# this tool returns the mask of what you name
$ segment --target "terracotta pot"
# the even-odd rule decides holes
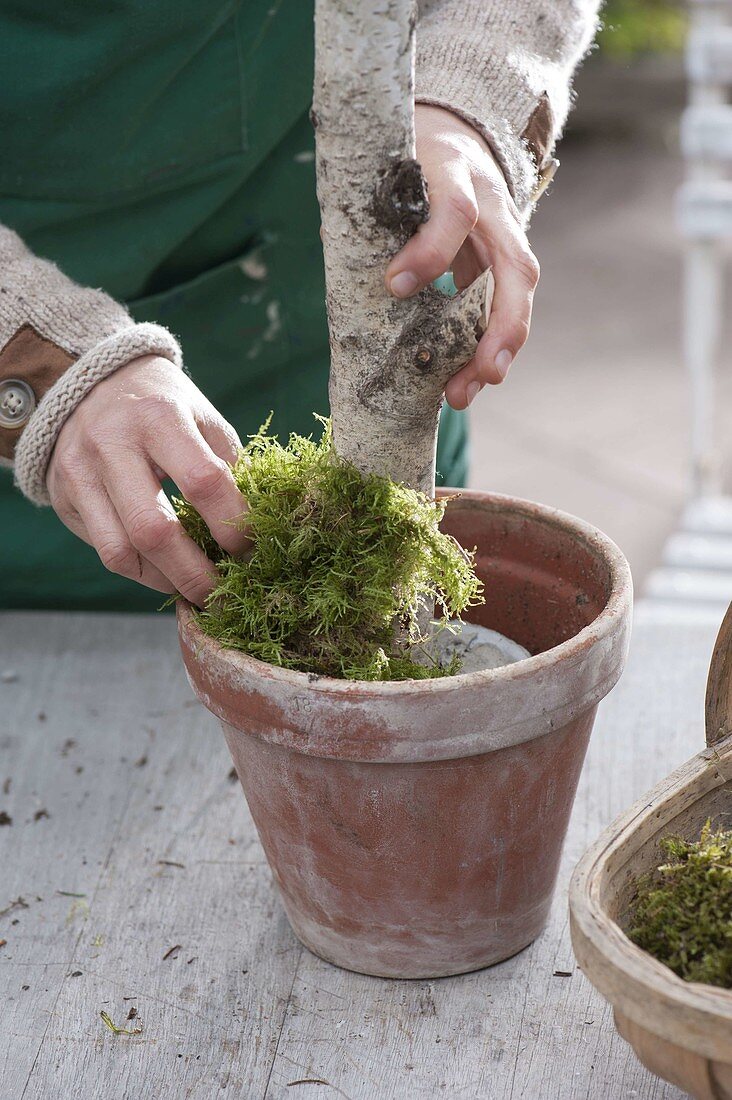
[[[189,605],[179,606],[179,632],[185,666],[197,697],[219,718],[291,924],[301,941],[318,955],[348,969],[381,976],[424,978],[465,972],[503,960],[528,945],[542,929],[549,910],[564,836],[597,704],[619,679],[627,652],[632,590],[628,565],[617,547],[594,528],[568,515],[529,502],[477,492],[463,492],[449,503],[444,527],[467,547],[477,546],[477,569],[486,586],[487,603],[469,617],[516,640],[534,656],[504,668],[430,681],[355,683],[275,668],[222,646],[200,633]]]

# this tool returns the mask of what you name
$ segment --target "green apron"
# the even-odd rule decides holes
[[[161,322],[179,337],[192,378],[244,438],[274,409],[273,429],[281,435],[315,430],[312,412],[326,412],[328,353],[312,130],[308,119],[313,73],[312,1],[300,0],[244,0],[240,4],[187,0],[68,0],[52,7],[35,0],[0,6],[0,222],[13,227],[37,254],[50,258],[79,283],[100,287],[127,304],[136,320]],[[158,607],[161,596],[104,570],[93,551],[66,530],[50,509],[38,510],[19,496],[7,471],[0,471],[1,561],[0,606],[143,610]],[[438,462],[441,483],[463,485],[466,472],[466,418],[444,410]]]

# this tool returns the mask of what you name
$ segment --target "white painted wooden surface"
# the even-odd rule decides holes
[[[213,1096],[277,1100],[402,1100],[438,1096],[486,1100],[672,1100],[682,1094],[648,1075],[614,1031],[608,1010],[574,966],[567,929],[566,882],[574,862],[607,821],[703,744],[703,687],[718,617],[702,613],[693,619],[650,609],[639,613],[628,673],[601,709],[575,809],[550,927],[530,949],[498,967],[464,977],[428,982],[390,982],[341,972],[307,953],[289,932],[216,723],[192,699],[179,662],[171,618],[16,613],[0,616],[0,807],[13,821],[0,827],[0,911],[0,1004],[0,1097],[4,1100],[208,1100]],[[143,1027],[138,1037],[113,1034],[100,1020],[102,1008],[120,1027]]]
[[[717,385],[715,375],[721,348],[725,262],[721,242],[732,234],[732,184],[727,177],[725,152],[729,145],[729,113],[725,113],[732,77],[732,5],[711,0],[699,0],[690,7],[690,31],[687,42],[686,59],[689,82],[689,108],[683,118],[682,147],[687,159],[687,178],[678,195],[678,222],[687,242],[685,253],[683,307],[683,350],[692,388],[691,433],[692,492],[695,497],[715,496],[723,489],[719,437]]]

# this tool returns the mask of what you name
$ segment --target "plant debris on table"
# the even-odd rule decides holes
[[[116,1035],[137,1036],[142,1035],[142,1027],[137,1027],[131,1029],[127,1029],[119,1026],[114,1023],[108,1013],[104,1010],[100,1010],[100,1016],[106,1027]]]
[[[185,530],[216,564],[220,580],[197,620],[204,632],[224,644],[273,665],[352,680],[394,680],[451,675],[459,670],[458,660],[444,666],[425,652],[422,662],[415,660],[414,649],[424,642],[419,626],[425,608],[435,608],[441,626],[481,599],[482,585],[475,573],[473,555],[438,528],[447,504],[373,474],[365,476],[334,453],[329,422],[319,417],[324,428],[319,442],[292,433],[285,447],[267,433],[268,423],[249,439],[232,471],[249,508],[240,521],[253,540],[250,551],[240,560],[222,552],[198,512],[186,500],[173,500]]]
[[[677,836],[666,837],[659,844],[670,859],[639,881],[637,895],[632,908],[628,935],[635,944],[666,965],[683,979],[732,989],[732,830],[713,830],[708,820],[698,841],[689,841]]]

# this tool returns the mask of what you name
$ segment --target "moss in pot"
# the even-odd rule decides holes
[[[324,429],[318,442],[293,434],[285,448],[263,426],[243,450],[234,468],[234,477],[250,508],[242,520],[253,539],[250,553],[240,561],[223,553],[196,510],[185,499],[174,502],[185,529],[216,564],[220,579],[198,621],[202,630],[212,638],[270,664],[314,674],[356,680],[422,679],[458,673],[462,664],[457,653],[443,663],[434,644],[436,629],[458,630],[460,612],[482,601],[482,584],[474,572],[474,555],[438,527],[447,504],[375,474],[364,475],[333,452],[329,421],[320,418]],[[421,627],[432,608],[440,615],[426,634]]]
[[[721,829],[714,831],[708,820],[696,842],[680,836],[667,836],[660,841],[660,848],[669,858],[652,873],[640,880],[629,916],[628,936],[633,942],[684,979],[732,990],[732,831]]]

